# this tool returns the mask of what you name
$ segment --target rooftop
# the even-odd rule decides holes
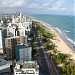
[[[9,62],[1,58],[0,59],[0,66],[4,65],[8,63],[9,63]]]
[[[5,38],[8,39],[19,38],[19,36],[14,36],[12,37]]]
[[[27,36],[16,36],[5,38],[8,39],[19,38],[23,37],[27,38],[29,36],[25,35]]]
[[[15,64],[18,65],[20,65],[22,69],[23,68],[34,68],[38,69],[39,65],[38,67],[37,61],[19,61]]]

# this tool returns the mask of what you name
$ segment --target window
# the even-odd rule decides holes
[[[8,39],[8,42],[10,42],[10,39]]]

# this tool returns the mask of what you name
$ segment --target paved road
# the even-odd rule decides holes
[[[40,46],[41,48],[39,50],[39,54],[42,65],[41,66],[42,70],[44,74],[45,75],[51,75],[49,71],[48,63],[47,62],[44,51],[44,47],[43,49],[41,46],[43,46],[42,43],[41,43],[39,38],[36,38],[36,42],[39,42],[37,43],[39,48]],[[34,29],[34,33],[36,37],[38,37],[38,33],[37,33],[36,29]]]

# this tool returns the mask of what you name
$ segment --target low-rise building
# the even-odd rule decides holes
[[[39,75],[39,66],[36,61],[18,61],[16,64],[15,68],[14,69],[14,75]]]
[[[1,58],[0,59],[0,73],[9,72],[10,72],[10,63],[7,61]]]

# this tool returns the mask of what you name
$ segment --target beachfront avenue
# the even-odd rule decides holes
[[[39,64],[42,64],[40,65],[42,69],[44,75],[50,75],[50,74],[47,62],[45,56],[44,52],[44,48],[40,48],[38,49],[39,51],[39,57],[41,61]],[[39,38],[37,38],[36,39],[36,42],[38,42],[38,47],[41,47],[42,45],[42,43],[41,43]],[[38,34],[35,28],[33,29],[35,36],[36,37],[38,37]],[[38,59],[37,61],[39,61]]]
[[[46,49],[43,45],[43,40],[42,42],[39,35],[38,34],[37,26],[38,28],[37,24],[35,27],[33,23],[33,30],[32,31],[35,37],[35,42],[37,43],[38,51],[36,54],[37,56],[35,56],[38,62],[39,62],[40,68],[41,68],[44,75],[58,75],[58,73],[54,65],[53,64],[52,60],[48,58],[50,57],[49,56],[46,52]],[[39,61],[38,59],[39,57]],[[40,29],[40,28],[39,27],[39,29]],[[51,38],[52,38],[52,37],[51,36]],[[35,44],[35,46],[36,46],[36,45]],[[51,48],[51,47],[50,46],[50,48]],[[38,55],[37,54],[38,52]]]

